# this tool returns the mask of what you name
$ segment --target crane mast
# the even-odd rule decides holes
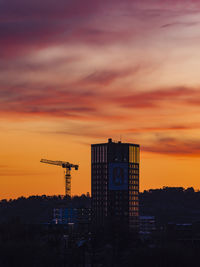
[[[65,169],[65,194],[66,196],[70,196],[71,198],[71,170],[73,167],[76,171],[77,169],[78,171],[79,165],[76,165],[68,162],[60,161],[54,161],[45,159],[41,159],[40,162],[43,163],[54,165],[60,166]]]

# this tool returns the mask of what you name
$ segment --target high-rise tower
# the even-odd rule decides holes
[[[104,225],[111,220],[131,230],[138,230],[139,204],[139,175],[140,147],[136,144],[117,142],[113,142],[112,139],[108,139],[108,143],[95,144],[91,145],[91,160],[92,182],[92,200],[93,222],[97,225]]]

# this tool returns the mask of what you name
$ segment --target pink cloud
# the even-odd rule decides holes
[[[164,102],[181,102],[188,97],[195,97],[199,95],[199,92],[191,88],[187,88],[181,87],[178,88],[174,87],[176,88],[163,89],[151,91],[139,92],[132,93],[125,96],[117,97],[116,96],[115,101],[123,107],[126,108],[157,108]]]
[[[101,71],[97,71],[92,73],[83,79],[81,82],[88,84],[96,84],[101,86],[104,85],[108,85],[112,83],[117,80],[125,78],[129,76],[132,76],[139,72],[142,67],[138,65],[134,68],[120,69],[113,69]]]
[[[163,132],[172,131],[170,132],[176,131],[174,132],[181,131],[196,129],[199,129],[200,127],[200,125],[196,125],[196,124],[194,125],[174,125],[155,127],[150,127],[136,128],[122,129],[115,131],[122,133],[122,132],[127,133],[146,133],[151,132],[149,133],[159,132]]]
[[[123,110],[132,109],[162,109],[162,103],[170,103],[186,105],[192,105],[191,99],[195,100],[199,95],[199,91],[189,88],[172,88],[156,90],[149,92],[137,92],[130,94],[130,92],[123,91],[119,91],[114,94],[108,91],[82,91],[72,90],[66,87],[65,89],[38,85],[23,85],[21,86],[11,87],[0,91],[1,102],[0,109],[0,113],[7,114],[16,113],[29,115],[52,116],[59,117],[88,118],[92,120],[109,118],[112,120],[113,118],[130,119],[130,115],[129,114],[118,111],[118,115],[113,109],[113,107]],[[109,76],[102,74],[95,77],[86,78],[93,81],[94,80],[105,84],[117,79],[117,75]],[[190,98],[190,102],[188,104],[188,98]],[[127,74],[125,73],[119,75],[125,75]]]
[[[144,151],[153,153],[166,154],[176,156],[182,156],[199,157],[200,155],[200,140],[188,140],[173,138],[160,138],[153,142],[149,145],[143,146],[142,149]]]

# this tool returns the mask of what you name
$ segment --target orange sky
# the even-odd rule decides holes
[[[200,80],[199,76],[200,62],[199,40],[200,8],[198,1],[179,0],[145,0],[121,1],[117,0],[101,1],[82,0],[70,1],[40,0],[20,1],[14,0],[11,7],[8,1],[3,2],[0,12],[1,23],[0,48],[0,132],[1,147],[0,154],[0,199],[40,194],[64,194],[64,180],[63,169],[56,166],[41,164],[39,159],[64,160],[80,165],[79,171],[72,171],[72,195],[90,192],[90,143],[106,142],[108,137],[126,142],[140,143],[141,147],[141,167],[140,190],[165,186],[179,186],[200,188],[199,176],[200,138]]]

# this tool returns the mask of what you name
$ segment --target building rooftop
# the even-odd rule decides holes
[[[111,143],[115,144],[119,144],[128,145],[132,145],[139,146],[139,144],[128,143],[124,143],[120,140],[121,141],[112,140],[112,138],[108,138],[108,142],[106,143],[102,143],[92,144],[92,146],[99,145],[113,144]]]

